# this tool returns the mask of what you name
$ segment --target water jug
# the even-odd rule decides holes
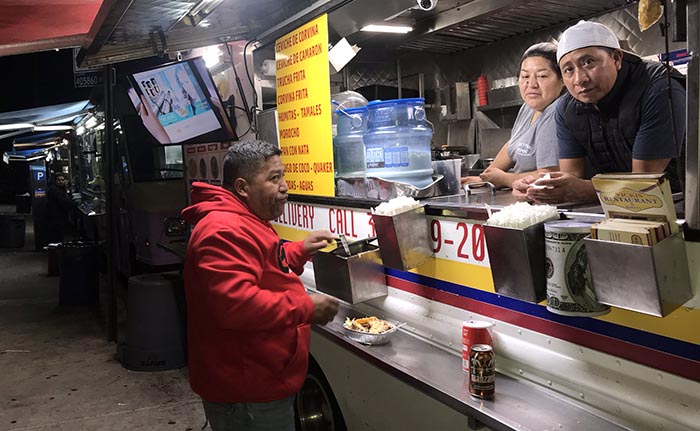
[[[358,93],[353,91],[345,91],[331,95],[331,103],[335,109],[332,113],[332,134],[333,138],[337,135],[338,111],[350,108],[365,107],[368,101],[365,97]]]
[[[340,109],[336,111],[338,117],[337,130],[337,134],[333,141],[334,149],[334,158],[336,173],[336,177],[365,177],[365,148],[363,140],[363,136],[366,130],[366,123],[367,107],[354,108]]]
[[[364,137],[366,164],[366,175],[394,181],[407,183],[419,188],[425,187],[431,183],[433,171],[431,161],[431,151],[430,144],[432,136],[432,130],[427,126],[423,98],[408,98],[383,101],[373,101],[367,104],[367,118],[368,128]]]

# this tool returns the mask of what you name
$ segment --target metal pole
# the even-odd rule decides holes
[[[350,85],[350,76],[349,67],[345,67],[342,72],[343,82],[343,87],[345,91],[350,90],[351,90]]]
[[[419,97],[421,98],[425,98],[425,77],[423,72],[422,72],[418,74],[418,87]]]
[[[700,109],[698,97],[700,76],[700,30],[698,25],[700,21],[700,9],[697,0],[687,0],[687,26],[688,50],[691,55],[691,61],[688,68],[686,87],[687,101],[687,112],[686,171],[685,210],[686,220],[690,228],[696,230],[700,229],[700,197],[699,193],[700,185],[700,164],[698,142],[699,111]]]
[[[398,94],[398,98],[401,99],[402,97],[402,86],[401,73],[402,75],[401,68],[400,57],[397,56],[396,61],[397,78]]]
[[[103,154],[105,189],[105,217],[107,217],[106,236],[106,263],[108,282],[108,294],[109,301],[107,311],[107,340],[117,342],[117,298],[114,262],[114,246],[117,242],[113,236],[115,232],[113,228],[114,224],[117,220],[113,220],[113,189],[114,167],[114,152],[115,148],[113,122],[113,94],[114,74],[112,65],[108,64],[103,67],[104,79],[104,89],[105,137],[103,147]]]

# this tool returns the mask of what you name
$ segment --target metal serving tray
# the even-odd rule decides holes
[[[392,181],[376,177],[342,177],[336,179],[336,195],[361,199],[376,199],[384,201],[397,197],[405,196],[420,199],[436,196],[440,193],[438,185],[443,180],[444,176],[439,174],[433,176],[433,181],[423,188],[419,188],[407,183]]]
[[[314,255],[313,260],[316,288],[320,291],[352,304],[387,295],[386,279],[382,265],[379,247],[369,243],[375,238],[369,238],[347,244],[351,254],[346,253],[343,247],[339,247],[330,252],[319,251]]]
[[[430,240],[429,226],[425,212],[425,208],[421,206],[412,210],[390,216],[374,214],[372,216],[380,247],[383,264],[388,267],[400,270],[408,270],[416,268],[434,257]]]
[[[647,246],[584,238],[596,297],[600,303],[659,317],[666,316],[692,298],[693,294],[690,279],[686,247],[682,232],[679,232],[653,246]]]
[[[545,254],[544,221],[523,229],[510,228],[484,225],[484,230],[495,291],[500,294],[526,301],[536,303],[546,299]]]

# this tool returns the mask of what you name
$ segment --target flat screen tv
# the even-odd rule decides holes
[[[179,62],[167,64],[127,75],[129,83],[128,93],[132,103],[147,130],[160,144],[176,144],[196,142],[201,139],[236,140],[235,136],[212,78],[208,71],[202,58],[194,58]]]

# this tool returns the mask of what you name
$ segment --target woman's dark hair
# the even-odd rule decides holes
[[[562,80],[562,75],[556,59],[557,47],[553,43],[547,42],[543,42],[530,46],[523,54],[519,66],[519,70],[520,70],[525,59],[532,57],[541,57],[548,61],[550,67],[557,75]]]
[[[265,161],[271,157],[277,155],[281,155],[281,150],[276,146],[267,142],[258,140],[251,140],[234,143],[230,146],[224,159],[223,174],[223,184],[230,187],[237,178],[243,178],[249,181],[253,178]]]

